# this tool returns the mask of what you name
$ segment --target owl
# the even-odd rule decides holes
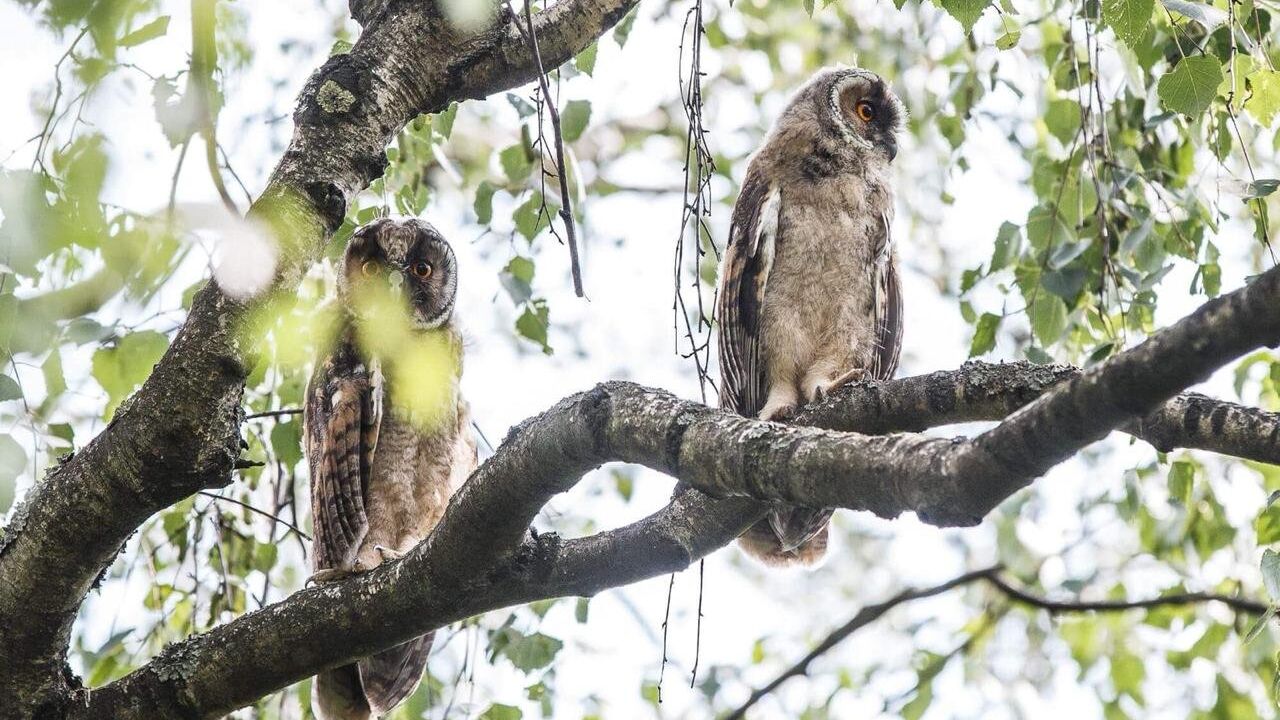
[[[842,67],[821,70],[795,93],[750,163],[732,215],[730,234],[719,281],[716,311],[721,379],[720,406],[751,418],[784,419],[797,408],[854,379],[891,377],[898,363],[902,331],[901,298],[890,226],[894,208],[890,169],[905,112],[900,102],[881,77],[864,69]],[[738,540],[746,552],[768,564],[814,564],[825,554],[830,510],[778,506]]]
[[[357,230],[346,249],[338,274],[335,342],[315,368],[307,388],[304,418],[306,452],[310,467],[313,526],[313,581],[330,582],[399,557],[428,535],[441,518],[454,491],[477,465],[477,450],[469,430],[469,409],[459,390],[463,345],[453,315],[457,286],[457,266],[451,247],[434,227],[422,221],[382,219]],[[428,634],[317,676],[313,694],[318,718],[347,720],[385,713],[417,688],[434,636]]]

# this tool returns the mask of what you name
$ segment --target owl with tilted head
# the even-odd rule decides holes
[[[734,210],[718,286],[716,313],[721,380],[720,406],[749,417],[780,421],[832,389],[858,379],[888,379],[896,371],[901,346],[902,314],[896,256],[889,231],[894,212],[890,165],[897,155],[897,140],[906,112],[886,81],[871,71],[850,67],[822,69],[793,95],[748,167]],[[768,564],[814,564],[825,554],[831,510],[778,506],[739,539],[742,549]]]
[[[313,581],[332,582],[398,558],[424,539],[441,519],[452,495],[476,466],[477,450],[471,435],[469,409],[460,392],[463,344],[454,316],[458,277],[456,260],[450,245],[434,227],[424,221],[381,219],[358,229],[350,240],[338,270],[336,341],[318,361],[307,388],[304,412],[305,447],[310,469],[313,525]],[[383,715],[414,691],[422,676],[433,638],[429,633],[354,663],[318,674],[313,692],[314,711],[323,720],[353,720]]]

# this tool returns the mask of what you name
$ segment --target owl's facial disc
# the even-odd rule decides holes
[[[902,114],[901,104],[880,77],[868,71],[854,69],[838,77],[832,84],[830,94],[830,107],[838,126],[852,143],[866,149],[882,149],[890,162],[897,156],[897,135]]]
[[[344,291],[355,295],[388,293],[408,311],[410,324],[417,329],[430,329],[442,326],[451,318],[456,292],[456,261],[449,245],[434,227],[417,219],[401,221],[382,219],[356,230],[347,248],[344,273],[341,284]],[[357,296],[356,308],[361,305]]]

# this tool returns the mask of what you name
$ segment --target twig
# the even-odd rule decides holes
[[[832,632],[809,653],[765,686],[752,692],[748,700],[722,720],[737,720],[743,718],[748,710],[791,678],[806,674],[811,663],[836,646],[853,633],[877,620],[889,611],[901,604],[915,600],[934,596],[980,580],[1000,570],[1000,565],[964,574],[932,587],[905,590],[883,602],[863,607],[846,623]]]
[[[1216,602],[1221,603],[1236,611],[1252,615],[1263,615],[1267,610],[1267,604],[1236,596],[1201,592],[1179,593],[1141,600],[1087,601],[1074,600],[1064,601],[1053,600],[1033,594],[1008,582],[996,573],[991,573],[983,578],[1011,600],[1055,614],[1078,612],[1116,612],[1134,609],[1145,609]]]
[[[858,630],[877,620],[894,607],[907,602],[934,596],[955,588],[981,581],[985,581],[1011,601],[1043,610],[1052,614],[1084,612],[1121,612],[1129,610],[1219,602],[1239,612],[1254,615],[1263,615],[1268,609],[1266,604],[1240,597],[1200,592],[1182,593],[1141,600],[1090,601],[1072,600],[1057,601],[1036,595],[1010,583],[1000,575],[1002,568],[998,565],[964,574],[938,585],[921,589],[906,590],[881,603],[865,606],[846,623],[832,632],[809,653],[766,685],[752,692],[747,701],[721,720],[737,720],[744,717],[748,710],[791,678],[807,674],[809,665]]]
[[[690,682],[690,689],[695,686],[700,657],[701,635],[701,630],[703,614],[702,608],[703,604],[703,597],[705,569],[705,557],[699,561],[699,589],[696,624],[695,641],[695,653]]]
[[[657,701],[660,705],[662,701],[662,688],[665,672],[665,668],[668,662],[668,656],[667,652],[668,644],[668,635],[671,604],[676,573],[671,573],[670,578],[662,628],[663,632],[662,643],[662,653],[659,678],[657,684]]]
[[[585,297],[577,245],[575,225],[572,214],[571,199],[569,191],[559,112],[552,100],[546,71],[543,65],[535,30],[532,21],[531,0],[524,0],[524,16],[527,27],[522,26],[512,10],[508,1],[507,7],[512,16],[512,21],[522,37],[531,48],[538,71],[538,80],[541,93],[546,102],[552,125],[558,178],[562,202],[559,212],[566,234],[566,242],[569,248],[571,263],[571,272],[575,295],[580,298]]]
[[[282,525],[299,536],[309,541],[311,540],[311,536],[297,527],[297,526],[277,516],[236,499],[229,497],[220,495],[206,491],[198,491],[200,495],[211,498],[215,500],[227,501],[233,503]]]
[[[172,178],[166,214],[167,222],[171,229],[173,223],[176,207],[176,196],[177,186],[191,140],[190,136],[182,143]]]
[[[673,280],[674,284],[673,317],[676,350],[682,357],[693,360],[703,401],[706,402],[706,389],[709,383],[715,389],[709,375],[711,340],[711,321],[703,301],[700,266],[706,253],[701,240],[712,237],[707,221],[710,216],[710,182],[715,169],[714,161],[706,142],[707,131],[702,120],[702,83],[701,58],[702,40],[705,34],[701,0],[694,0],[693,6],[686,13],[679,49],[678,65],[683,69],[685,62],[685,44],[692,30],[691,46],[687,74],[678,75],[680,95],[687,121],[682,218],[674,255]],[[689,287],[695,294],[696,323],[692,321],[684,297],[685,244],[690,237],[692,241],[694,256],[692,279]],[[679,347],[682,338],[688,342],[688,352],[682,352]],[[711,249],[719,256],[715,243],[710,241]]]
[[[267,411],[249,414],[245,416],[245,420],[264,418],[297,415],[304,413],[302,409],[294,408],[283,409]]]

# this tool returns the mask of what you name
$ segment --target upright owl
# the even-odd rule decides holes
[[[740,414],[769,420],[781,418],[836,387],[862,377],[891,378],[898,362],[902,328],[901,299],[890,227],[894,209],[890,170],[904,113],[901,103],[879,75],[856,68],[823,69],[796,92],[749,165],[735,208],[719,283],[716,313],[719,325],[720,405]],[[750,554],[770,564],[814,563],[825,554],[830,510],[779,507],[741,536],[740,545]]]
[[[306,390],[305,443],[311,473],[314,579],[320,583],[374,568],[386,559],[395,559],[426,537],[441,518],[454,491],[477,465],[476,447],[469,431],[469,409],[459,390],[463,345],[453,317],[458,273],[453,250],[434,227],[419,220],[396,221],[383,219],[358,229],[349,243],[339,270],[336,343],[318,363]],[[316,715],[325,720],[366,718],[387,712],[415,689],[422,675],[434,635],[429,634],[317,676],[313,695]]]

